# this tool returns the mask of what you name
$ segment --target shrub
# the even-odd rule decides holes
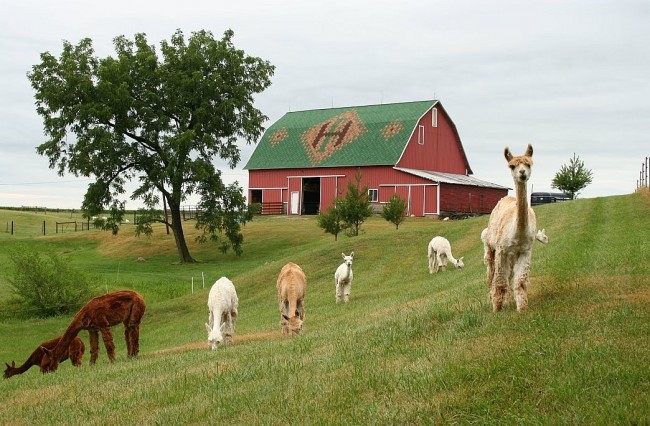
[[[404,212],[407,205],[406,201],[401,198],[398,194],[394,194],[390,199],[388,203],[384,205],[382,213],[382,217],[388,221],[396,225],[396,229],[398,229],[400,224],[405,220]]]
[[[89,280],[83,273],[75,269],[62,258],[53,254],[43,257],[39,253],[19,247],[8,254],[14,267],[13,276],[8,279],[12,289],[19,298],[24,309],[31,314],[41,317],[46,317],[75,312],[85,303],[91,294]]]
[[[317,218],[318,226],[324,230],[324,232],[334,235],[336,241],[338,235],[344,228],[343,220],[341,216],[341,211],[337,207],[340,203],[340,199],[337,198],[333,206],[328,206],[326,213],[321,212]]]

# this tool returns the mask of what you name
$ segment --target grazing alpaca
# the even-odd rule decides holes
[[[93,298],[85,305],[76,314],[57,345],[51,350],[44,348],[45,353],[41,362],[41,371],[45,372],[54,371],[58,368],[58,364],[62,354],[67,351],[70,344],[80,331],[84,329],[88,330],[91,349],[91,356],[90,363],[94,364],[98,356],[99,346],[99,331],[101,333],[110,361],[115,360],[115,347],[112,335],[109,327],[122,323],[125,327],[125,335],[128,357],[137,356],[139,349],[139,328],[146,306],[141,295],[133,291],[124,290],[110,293]]]
[[[56,346],[61,338],[61,336],[41,343],[32,353],[29,357],[20,367],[16,367],[14,361],[12,361],[11,366],[6,363],[6,369],[4,373],[4,378],[8,378],[14,375],[21,374],[27,371],[33,366],[40,366],[43,357],[45,352],[42,348],[52,349]],[[85,346],[83,342],[79,337],[75,337],[69,346],[67,352],[64,352],[58,362],[63,362],[69,358],[74,366],[79,366],[82,364],[82,360],[85,350]]]
[[[209,293],[208,300],[209,316],[208,321],[205,325],[208,336],[208,342],[210,347],[213,351],[217,350],[219,344],[225,341],[226,344],[231,343],[234,334],[236,321],[238,313],[238,298],[234,284],[227,277],[222,277],[214,283]]]
[[[302,332],[305,317],[304,302],[306,287],[306,277],[302,269],[296,263],[288,262],[282,269],[279,274],[277,281],[277,286],[279,306],[281,317],[280,323],[282,328],[282,335],[294,335]]]
[[[501,310],[508,287],[512,287],[518,312],[525,310],[528,304],[527,295],[532,250],[536,232],[536,217],[533,209],[528,206],[527,190],[526,186],[531,174],[533,147],[529,144],[524,155],[514,157],[507,146],[503,152],[508,164],[515,184],[516,198],[508,196],[501,199],[491,213],[484,245],[485,251],[484,259],[487,266],[487,282],[490,288],[490,296],[494,312]]]
[[[453,257],[451,250],[451,246],[448,240],[440,236],[435,236],[430,242],[428,246],[428,261],[430,274],[436,273],[440,270],[445,270],[449,259],[457,268],[464,268],[463,257],[457,259]]]
[[[351,286],[353,278],[353,272],[351,267],[353,262],[354,252],[352,252],[348,257],[342,252],[343,262],[337,269],[334,275],[335,280],[336,302],[337,304],[342,300],[347,303],[349,301],[349,297],[351,290]]]
[[[535,236],[536,239],[540,242],[544,244],[547,244],[549,241],[548,237],[545,233],[545,229],[541,229],[543,230],[538,230]]]

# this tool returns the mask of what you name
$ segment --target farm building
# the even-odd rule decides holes
[[[262,204],[262,213],[283,213],[295,215],[315,214],[331,205],[336,197],[344,195],[349,181],[356,182],[357,173],[362,174],[361,187],[367,186],[370,197],[376,212],[396,193],[407,202],[407,215],[424,216],[441,216],[489,213],[500,199],[508,193],[508,188],[474,178],[456,127],[438,100],[312,110],[287,113],[266,130],[245,167],[249,174],[248,202]]]

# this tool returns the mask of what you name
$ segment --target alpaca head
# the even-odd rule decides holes
[[[543,230],[538,230],[536,235],[536,239],[542,243],[547,244],[549,241],[548,237],[545,233],[545,229],[541,229]]]
[[[533,154],[533,149],[529,143],[523,156],[513,156],[509,148],[507,146],[504,151],[504,155],[506,159],[515,183],[526,183],[529,179],[531,175],[531,168],[533,164],[532,156]]]
[[[5,379],[11,377],[13,374],[14,376],[13,372],[16,367],[15,368],[15,363],[13,360],[11,367],[9,364],[5,363],[6,367],[7,367],[4,373],[4,377]]]
[[[43,356],[40,363],[40,369],[41,373],[45,373],[52,372],[56,371],[58,369],[59,361],[58,357],[55,356],[54,350],[55,349],[51,350],[43,346],[40,347],[43,352]]]
[[[208,334],[208,344],[212,351],[216,351],[218,347],[223,341],[223,336],[221,328],[216,326],[214,328],[210,328],[209,324],[205,322],[205,327]]]
[[[461,269],[465,267],[464,266],[463,257],[457,259],[455,265],[456,267]]]
[[[349,267],[351,266],[353,262],[354,253],[353,250],[349,256],[345,255],[345,253],[342,253],[342,255],[344,263],[345,264]]]
[[[303,327],[303,322],[296,313],[296,315],[290,318],[283,314],[280,323],[282,327],[282,335],[297,335],[302,333]]]

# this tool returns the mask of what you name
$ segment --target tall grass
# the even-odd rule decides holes
[[[108,424],[113,422],[151,424],[431,424],[617,424],[650,423],[650,198],[635,195],[580,200],[536,207],[539,228],[545,227],[551,243],[534,247],[528,312],[516,313],[512,300],[498,315],[490,311],[479,235],[488,217],[446,222],[411,217],[398,228],[378,217],[364,223],[360,237],[335,239],[318,228],[314,218],[260,217],[245,226],[244,255],[221,254],[215,246],[190,244],[191,253],[203,262],[195,265],[178,265],[172,239],[161,229],[150,239],[91,231],[56,237],[25,237],[20,241],[38,250],[55,251],[78,267],[94,271],[99,289],[135,288],[149,303],[141,331],[141,353],[137,359],[127,359],[121,327],[114,328],[118,359],[110,364],[103,351],[96,365],[74,368],[66,361],[55,374],[41,375],[36,369],[0,382],[0,424]],[[234,345],[209,352],[203,324],[206,319],[208,286],[223,274],[236,284],[241,304]],[[275,284],[279,270],[288,260],[300,264],[308,276],[305,333],[297,338],[281,338]],[[22,362],[40,342],[62,333],[70,318],[28,319],[5,316],[0,325],[0,360]],[[427,272],[426,246],[435,234],[450,239],[455,255],[464,257],[466,267],[432,275]],[[340,253],[355,250],[354,279],[350,303],[335,305],[333,273],[340,262]],[[0,279],[0,307],[12,300]],[[14,244],[17,239],[0,239],[0,247]],[[206,278],[206,288],[196,284],[202,272]],[[191,277],[195,277],[195,289],[191,293]],[[147,262],[134,261],[142,255]]]

